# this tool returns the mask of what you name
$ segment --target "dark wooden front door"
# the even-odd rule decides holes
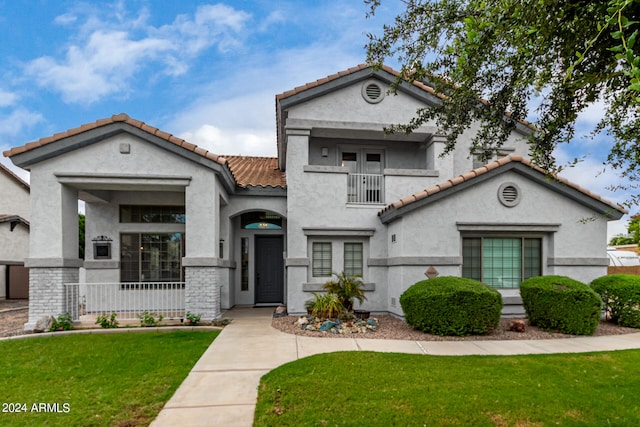
[[[284,275],[283,250],[283,236],[255,236],[255,303],[283,303]]]

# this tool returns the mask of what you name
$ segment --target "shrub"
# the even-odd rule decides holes
[[[611,320],[622,326],[640,328],[640,276],[621,274],[601,277],[591,282],[591,287],[601,296],[604,306],[605,311],[611,318]]]
[[[115,313],[111,313],[110,317],[105,314],[104,314],[97,316],[96,321],[95,323],[100,325],[103,328],[117,328],[119,324],[120,323],[116,320],[117,314]]]
[[[152,327],[156,326],[163,320],[163,316],[159,315],[156,319],[157,314],[154,312],[150,312],[145,310],[142,314],[138,315],[140,322],[142,327]]]
[[[309,308],[311,308],[311,314],[316,317],[325,318],[335,318],[341,315],[344,309],[340,300],[336,294],[330,293],[323,294],[313,293],[314,299],[309,304]]]
[[[201,315],[199,314],[194,314],[189,311],[187,311],[185,317],[183,324],[183,325],[188,326],[197,326],[201,319]]]
[[[350,312],[353,308],[354,299],[357,299],[361,304],[366,298],[364,292],[364,284],[361,277],[358,275],[348,275],[344,272],[340,273],[333,273],[336,279],[326,282],[324,285],[324,289],[329,293],[337,295],[345,311]]]
[[[67,312],[64,314],[59,316],[53,320],[51,325],[49,329],[51,331],[62,331],[71,330],[73,326],[73,321],[69,312]]]
[[[445,276],[418,282],[407,289],[400,297],[400,303],[404,312],[407,323],[424,332],[439,335],[452,335],[461,336],[473,334],[486,334],[498,325],[502,308],[502,299],[499,292],[490,288],[482,283],[471,279]]]
[[[557,331],[568,334],[579,335],[590,335],[594,333],[599,323],[602,301],[598,294],[586,284],[564,276],[540,276],[525,280],[520,286],[520,291],[523,302],[530,324],[549,331]]]

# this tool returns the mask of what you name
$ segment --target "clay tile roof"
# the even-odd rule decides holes
[[[243,188],[250,187],[275,187],[286,188],[286,178],[285,173],[278,168],[278,159],[274,157],[231,156],[225,156],[228,165],[238,185]]]
[[[92,123],[81,125],[80,127],[57,133],[52,136],[42,138],[19,147],[15,147],[3,152],[5,157],[11,157],[75,135],[115,123],[126,123],[165,140],[173,144],[208,158],[222,165],[226,165],[226,160],[222,157],[209,155],[208,151],[198,148],[198,147],[159,129],[148,125],[143,122],[131,118],[126,114],[122,113],[114,115],[109,118],[100,119]]]
[[[435,185],[422,191],[399,200],[388,205],[378,213],[379,216],[391,209],[397,209],[408,205],[422,199],[427,198],[434,194],[457,186],[465,182],[468,182],[491,171],[511,163],[520,163],[546,175],[549,173],[539,167],[532,164],[529,160],[525,159],[520,155],[512,154],[494,161],[488,164],[448,180],[448,181]],[[553,176],[559,182],[575,190],[603,203],[620,212],[627,213],[627,211],[622,207],[565,179],[565,178]]]

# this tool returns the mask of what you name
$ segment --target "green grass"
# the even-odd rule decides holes
[[[361,352],[348,352],[318,355],[296,361],[282,366],[264,376],[261,381],[254,425],[259,426],[495,426],[636,426],[640,425],[640,350],[568,355],[484,356],[449,357]]]
[[[26,412],[0,412],[0,425],[23,426],[128,426],[147,425],[153,420],[187,375],[195,363],[217,335],[217,331],[179,331],[134,333],[57,336],[6,341],[0,343],[0,410],[10,411],[9,404],[26,405]],[[47,412],[35,412],[33,405],[50,404]]]

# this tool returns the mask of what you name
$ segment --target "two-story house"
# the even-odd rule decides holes
[[[239,156],[221,157],[121,113],[5,152],[15,164],[31,171],[32,218],[30,266],[32,295],[29,326],[41,316],[81,307],[76,315],[104,310],[126,312],[126,304],[145,305],[145,309],[158,310],[164,302],[143,302],[139,293],[163,294],[174,290],[179,301],[170,306],[214,318],[224,309],[239,305],[286,304],[290,313],[305,312],[304,304],[336,271],[362,275],[366,284],[367,310],[403,315],[398,300],[404,290],[417,281],[440,274],[477,278],[509,295],[528,277],[544,274],[563,274],[587,281],[606,273],[606,221],[622,217],[624,209],[564,180],[555,180],[528,162],[526,136],[533,130],[523,122],[500,151],[505,156],[483,165],[468,152],[471,130],[461,137],[456,152],[443,157],[444,139],[435,126],[424,125],[409,135],[385,134],[385,125],[407,122],[420,109],[441,101],[429,87],[420,83],[402,84],[396,96],[386,93],[396,73],[388,67],[378,71],[358,66],[276,96],[277,158]],[[78,198],[86,201],[86,260],[77,260],[76,212]],[[93,303],[87,291],[98,285],[112,289]],[[79,267],[86,270],[86,281],[79,286]]]
[[[29,256],[29,220],[30,216],[29,197],[29,185],[4,165],[0,164],[0,299],[23,299],[28,298],[28,271],[24,266],[24,260]]]

